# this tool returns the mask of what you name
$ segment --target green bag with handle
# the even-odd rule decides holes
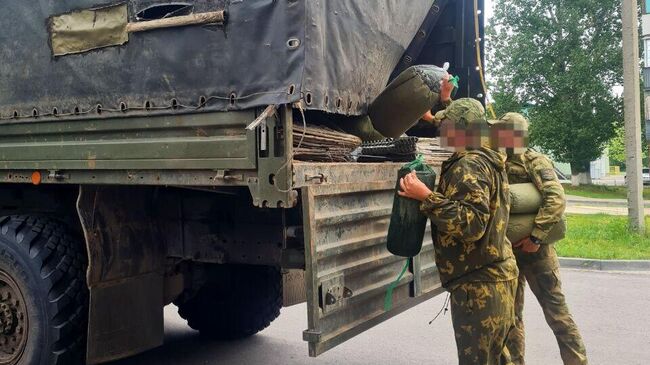
[[[389,251],[395,255],[406,257],[412,257],[417,255],[421,249],[427,222],[427,217],[420,212],[420,202],[409,198],[399,196],[397,193],[400,189],[399,183],[401,178],[414,171],[422,182],[433,191],[435,186],[436,174],[424,161],[421,155],[413,161],[405,165],[399,170],[396,186],[391,218],[387,238],[387,247]]]
[[[396,185],[392,211],[387,238],[387,247],[389,251],[395,255],[406,257],[408,258],[396,279],[388,287],[385,295],[384,304],[384,310],[387,311],[391,309],[393,304],[393,291],[399,284],[409,267],[411,262],[411,257],[416,256],[420,251],[422,246],[424,235],[426,229],[427,217],[420,212],[420,202],[409,198],[399,196],[397,192],[400,190],[400,179],[415,170],[419,179],[428,187],[433,191],[435,184],[436,174],[424,161],[421,154],[415,160],[403,166],[398,172],[398,176]]]

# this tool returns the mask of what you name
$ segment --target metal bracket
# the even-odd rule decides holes
[[[319,174],[311,176],[307,174],[305,174],[305,182],[309,182],[313,181],[318,184],[323,184],[321,183],[327,182],[327,176],[322,173],[319,173]]]
[[[244,175],[242,174],[230,175],[228,170],[217,170],[217,172],[215,176],[215,180],[234,181],[243,181],[244,179]]]
[[[278,106],[278,113],[269,115],[262,124],[266,125],[267,134],[271,139],[263,152],[261,148],[264,144],[261,139],[263,136],[258,125],[258,147],[257,156],[258,174],[257,178],[249,178],[247,182],[253,199],[253,205],[258,207],[281,208],[288,208],[293,207],[297,204],[298,192],[293,189],[294,182],[292,161],[293,151],[293,125],[292,110],[290,105]]]
[[[320,305],[324,314],[328,313],[340,307],[345,303],[345,299],[352,297],[353,293],[349,288],[345,287],[344,282],[344,276],[341,275],[322,282],[320,289]]]
[[[71,175],[62,173],[60,170],[50,170],[48,175],[48,179],[53,180],[61,181],[62,180],[69,179]]]
[[[317,342],[321,340],[322,332],[320,331],[306,330],[304,331],[303,332],[303,339],[304,341],[313,342]]]

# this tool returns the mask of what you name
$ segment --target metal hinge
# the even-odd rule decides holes
[[[305,182],[309,182],[312,181],[317,180],[316,183],[318,184],[322,184],[323,182],[327,182],[327,175],[326,177],[323,173],[319,173],[319,174],[311,176],[307,175],[305,175]]]

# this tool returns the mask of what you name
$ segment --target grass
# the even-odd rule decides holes
[[[588,215],[568,214],[567,237],[556,245],[559,256],[601,259],[650,259],[650,234],[642,235],[630,233],[627,228],[627,217],[600,214],[596,215]],[[650,217],[646,217],[646,227],[650,228]]]
[[[575,187],[569,184],[563,184],[564,189],[566,194],[570,195],[600,199],[627,199],[627,188],[624,186],[615,186],[593,185],[582,185]],[[650,199],[650,187],[644,187],[643,193],[644,199]]]

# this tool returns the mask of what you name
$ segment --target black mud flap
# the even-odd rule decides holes
[[[164,332],[163,317],[163,268],[165,253],[165,245],[154,219],[151,219],[154,189],[144,187],[111,187],[83,186],[80,190],[77,207],[87,243],[89,258],[87,281],[90,292],[90,302],[87,349],[87,364],[93,364],[118,359],[138,353],[162,344]]]

